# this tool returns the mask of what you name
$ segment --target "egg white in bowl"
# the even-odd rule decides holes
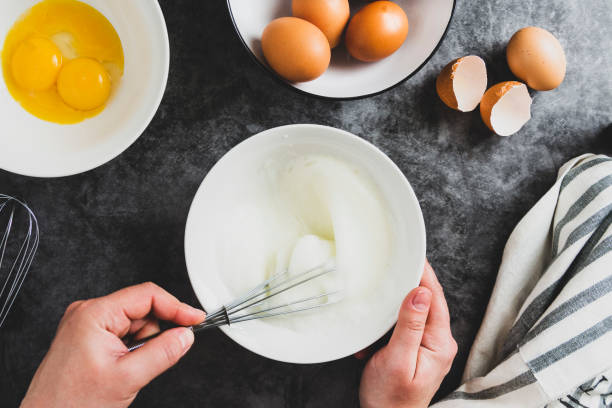
[[[19,174],[38,177],[58,177],[80,173],[97,167],[116,157],[133,143],[150,123],[161,101],[165,89],[169,67],[169,44],[166,26],[159,4],[155,1],[83,0],[105,16],[115,29],[121,41],[124,57],[124,71],[120,83],[113,92],[103,111],[96,116],[75,124],[62,125],[41,120],[26,111],[10,94],[4,80],[0,81],[0,119],[5,126],[0,134],[0,168]],[[39,1],[35,0],[25,0],[17,2],[1,2],[0,7],[0,41],[3,41],[16,20]]]
[[[401,302],[407,293],[419,283],[425,258],[425,230],[419,204],[409,183],[394,163],[373,145],[345,131],[318,125],[291,125],[268,130],[248,139],[232,149],[208,173],[194,199],[187,222],[185,238],[186,263],[192,285],[205,310],[212,311],[264,279],[257,271],[273,273],[275,268],[306,268],[335,254],[345,296],[340,302],[310,312],[296,313],[286,317],[240,323],[221,329],[230,337],[249,350],[275,360],[297,363],[316,363],[342,358],[370,345],[387,332],[395,323]],[[328,279],[320,290],[325,290],[336,283]],[[319,198],[327,196],[332,198],[324,203]],[[328,218],[325,208],[330,208]]]

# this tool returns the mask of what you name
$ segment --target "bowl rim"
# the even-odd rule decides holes
[[[132,146],[148,127],[158,111],[166,89],[169,75],[170,61],[170,44],[168,31],[164,15],[158,0],[150,3],[155,14],[158,19],[161,34],[163,38],[163,43],[162,56],[165,61],[163,68],[162,79],[159,89],[154,101],[152,101],[152,109],[143,119],[141,124],[131,137],[126,137],[124,143],[118,143],[117,146],[108,153],[80,167],[66,170],[58,170],[44,173],[34,170],[23,168],[6,167],[2,163],[0,169],[11,173],[28,177],[43,178],[60,178],[82,174],[102,166],[115,159]]]
[[[447,34],[452,22],[454,16],[457,0],[453,0],[450,17],[443,33],[438,42],[432,51],[422,63],[412,72],[394,84],[383,89],[375,92],[355,96],[345,97],[335,97],[316,94],[297,88],[281,77],[266,64],[259,60],[247,44],[239,29],[235,20],[231,5],[231,0],[226,0],[228,13],[235,31],[243,47],[251,58],[257,65],[271,76],[278,82],[298,93],[324,100],[335,101],[346,101],[363,99],[379,95],[392,89],[400,85],[418,73],[432,58],[436,53],[443,42]]]
[[[228,154],[246,143],[253,143],[251,139],[269,136],[273,132],[278,132],[284,130],[291,131],[292,128],[301,128],[322,129],[334,132],[350,140],[349,142],[360,144],[389,165],[389,169],[398,176],[408,191],[418,210],[417,216],[418,222],[413,227],[422,238],[423,246],[417,271],[417,283],[421,280],[426,260],[427,238],[424,217],[419,201],[413,188],[405,175],[393,160],[374,144],[348,131],[330,126],[305,123],[298,123],[273,127],[262,131],[248,137],[227,151],[207,172],[197,189],[191,202],[185,225],[184,240],[185,264],[191,287],[200,305],[204,308],[204,296],[203,291],[199,290],[200,286],[193,277],[195,271],[190,268],[190,257],[188,253],[190,230],[193,223],[195,203],[200,201],[204,186],[211,173]],[[337,353],[338,355],[330,359],[321,358],[315,359],[306,359],[298,358],[290,360],[261,354],[245,344],[240,343],[226,327],[218,328],[233,341],[245,349],[256,354],[269,359],[286,363],[303,364],[315,364],[333,361],[350,356],[360,350],[353,350],[349,352]],[[367,337],[367,346],[374,344],[393,328],[397,321],[397,317],[382,333],[374,333]]]

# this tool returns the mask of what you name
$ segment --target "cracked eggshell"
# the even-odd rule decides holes
[[[487,77],[486,66],[484,62],[480,57],[473,55],[469,55],[450,62],[439,74],[436,81],[436,89],[439,96],[444,103],[451,108],[463,112],[473,111],[479,104],[486,89],[487,83]]]
[[[519,131],[526,122],[531,118],[530,109],[532,100],[525,84],[515,81],[505,81],[497,84],[488,89],[485,93],[480,104],[480,112],[483,120],[487,127],[500,136],[509,136]]]

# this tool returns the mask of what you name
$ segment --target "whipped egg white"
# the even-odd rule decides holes
[[[233,294],[238,296],[275,274],[288,270],[291,276],[324,264],[335,265],[335,272],[327,274],[275,297],[275,304],[286,303],[315,295],[340,291],[342,298],[341,302],[308,312],[292,314],[285,317],[264,320],[271,324],[282,325],[292,330],[315,330],[340,319],[359,320],[363,299],[373,292],[385,277],[388,266],[392,238],[387,205],[370,177],[357,166],[335,157],[314,154],[296,155],[280,154],[262,163],[261,168],[240,183],[249,183],[249,193],[235,199],[226,213],[227,223],[219,238],[219,266],[223,273],[223,281]]]

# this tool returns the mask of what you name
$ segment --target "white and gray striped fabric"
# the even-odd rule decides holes
[[[437,408],[456,407],[612,407],[612,158],[588,154],[572,159],[560,169],[557,181],[520,222],[512,233],[506,245],[496,283],[483,322],[471,351],[464,374],[464,385],[433,406]]]

